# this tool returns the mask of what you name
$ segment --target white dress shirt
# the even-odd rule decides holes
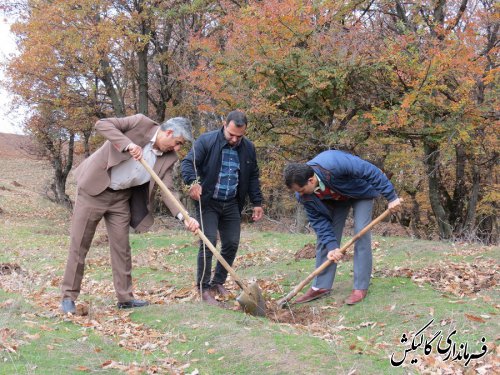
[[[147,170],[140,164],[140,162],[131,157],[131,158],[111,168],[111,181],[109,187],[114,190],[123,190],[134,186],[138,186],[150,181],[151,177]],[[143,158],[152,169],[156,161],[157,157],[163,155],[163,152],[153,148],[153,144],[155,143],[158,132],[158,130],[151,140],[143,148]]]

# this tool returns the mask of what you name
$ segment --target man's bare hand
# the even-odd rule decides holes
[[[135,160],[139,160],[141,159],[143,155],[143,151],[141,147],[133,143],[128,146],[128,151]]]
[[[337,248],[328,252],[327,257],[330,261],[332,261],[336,263],[340,261],[343,258],[344,254],[339,250],[341,249]]]
[[[198,221],[193,218],[189,217],[188,219],[184,220],[185,227],[190,231],[194,233],[195,232],[200,228]]]
[[[388,204],[388,209],[393,213],[400,211],[401,207],[401,201],[398,197],[397,199],[393,201]]]
[[[202,188],[200,184],[194,184],[190,187],[189,192],[189,196],[194,200],[199,201],[202,193]]]
[[[253,208],[252,219],[254,221],[258,221],[263,218],[264,212],[264,211],[262,207],[255,207]]]

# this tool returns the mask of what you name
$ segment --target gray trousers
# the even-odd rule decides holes
[[[350,199],[347,201],[329,201],[326,205],[330,211],[333,219],[332,228],[339,244],[341,243],[343,229],[349,212],[351,207],[353,208],[354,224],[354,232],[357,233],[370,223],[372,217],[373,199],[359,200]],[[368,289],[372,270],[371,232],[368,232],[357,241],[354,246],[354,280],[353,289]],[[313,286],[318,288],[331,289],[334,281],[337,264],[333,263],[314,279]],[[329,249],[318,243],[316,250],[316,269],[327,260],[327,256]]]

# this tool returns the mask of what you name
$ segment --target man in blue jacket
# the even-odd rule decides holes
[[[297,299],[295,303],[303,303],[327,296],[331,292],[336,270],[336,264],[342,257],[339,247],[345,222],[352,206],[354,221],[354,232],[358,233],[371,221],[374,198],[382,195],[388,200],[390,209],[396,211],[400,203],[393,186],[383,172],[372,164],[357,157],[341,151],[331,150],[320,153],[308,163],[291,163],[284,168],[285,185],[296,192],[297,200],[304,205],[309,221],[317,236],[316,259],[316,269],[328,259],[335,262],[315,278],[313,285],[304,295]],[[354,283],[352,293],[345,301],[349,305],[356,304],[366,297],[371,275],[372,267],[371,235],[369,231],[354,244]]]
[[[200,223],[207,238],[216,246],[217,232],[219,232],[221,241],[221,254],[228,263],[232,266],[239,244],[240,236],[241,214],[247,195],[253,206],[252,220],[257,221],[263,217],[262,198],[255,148],[252,142],[244,137],[247,129],[247,118],[241,111],[232,111],[227,115],[225,123],[221,129],[202,134],[196,141],[188,154],[181,163],[181,171],[184,183],[190,186],[189,195],[196,203],[198,221],[200,214],[200,205],[202,219]],[[214,305],[219,305],[214,295],[219,294],[226,298],[230,294],[223,285],[227,277],[227,272],[218,261],[212,279],[211,274],[212,253],[200,242],[197,266],[197,285],[204,302]]]

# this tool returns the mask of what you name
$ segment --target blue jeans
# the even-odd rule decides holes
[[[196,215],[201,224],[203,221],[203,230],[205,235],[215,247],[217,243],[217,232],[219,232],[221,243],[221,256],[232,266],[239,246],[241,222],[241,216],[237,199],[234,198],[228,201],[220,201],[212,199],[207,203],[202,206],[202,222],[200,219],[199,204],[196,205],[197,211]],[[227,270],[217,261],[213,277],[211,279],[212,267],[212,252],[200,240],[200,245],[197,264],[197,288],[205,289],[217,284],[224,284],[227,277]]]
[[[373,205],[373,199],[358,200],[350,199],[346,201],[329,201],[326,205],[330,211],[332,216],[332,228],[339,244],[341,243],[343,229],[350,209],[353,208],[354,224],[354,234],[358,233],[367,225],[371,222]],[[368,232],[355,242],[354,249],[354,280],[353,289],[368,289],[372,270],[371,232]],[[334,281],[337,264],[335,262],[315,278],[313,286],[318,288],[331,289]],[[318,243],[316,250],[316,269],[327,260],[328,249]]]

